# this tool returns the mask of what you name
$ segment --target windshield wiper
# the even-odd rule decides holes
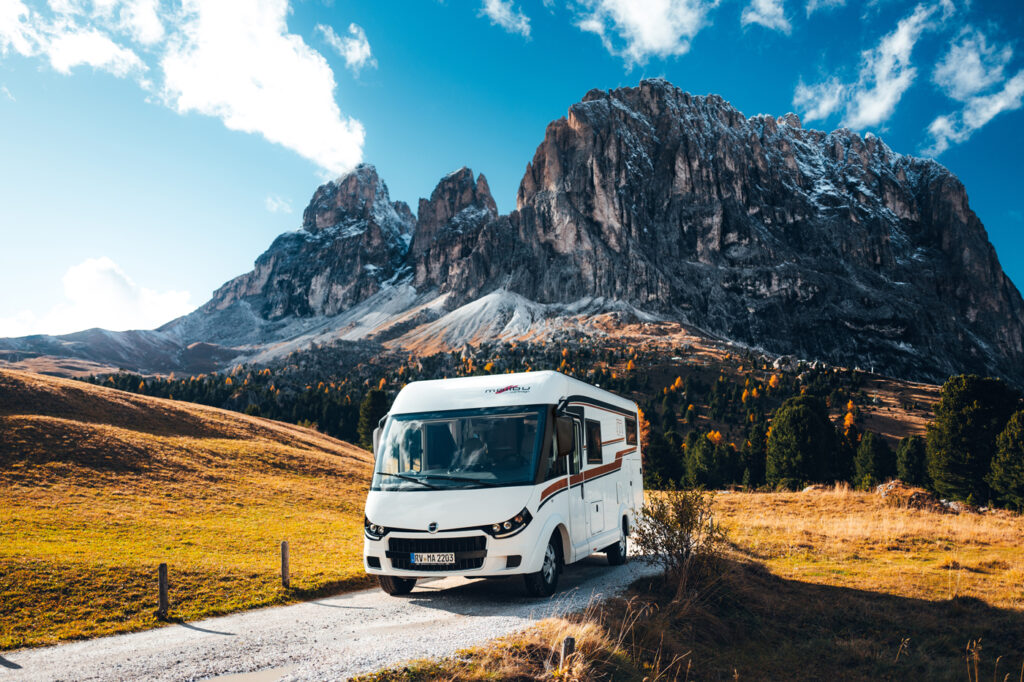
[[[435,478],[443,480],[477,483],[484,486],[493,487],[501,487],[502,484],[478,479],[470,477],[455,476],[425,473],[424,476],[430,478]]]
[[[386,472],[376,472],[377,474],[399,478],[403,480],[414,482],[429,488],[437,490],[443,489],[438,486],[433,485],[424,481],[417,477],[408,475]]]

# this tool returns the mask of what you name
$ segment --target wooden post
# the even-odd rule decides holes
[[[281,574],[282,584],[285,589],[290,589],[289,561],[289,545],[287,540],[281,542]]]
[[[568,659],[575,651],[575,638],[570,636],[569,637],[565,637],[562,643],[561,654],[560,669],[566,665]]]
[[[160,563],[158,569],[159,603],[157,613],[157,617],[163,620],[167,618],[169,610],[168,585],[168,568],[166,563]]]

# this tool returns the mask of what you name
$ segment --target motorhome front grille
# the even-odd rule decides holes
[[[394,569],[420,571],[444,571],[477,569],[482,567],[486,552],[486,539],[483,535],[469,537],[433,538],[390,538],[387,554]],[[455,564],[433,564],[417,565],[412,562],[412,555],[418,553],[455,553]]]

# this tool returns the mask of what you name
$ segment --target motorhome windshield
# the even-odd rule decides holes
[[[542,443],[546,410],[541,406],[483,409],[394,415],[389,418],[386,429],[381,438],[372,486],[373,490],[412,490],[476,488],[498,486],[528,485],[533,483],[538,454]]]

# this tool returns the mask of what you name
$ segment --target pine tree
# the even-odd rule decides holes
[[[382,417],[388,413],[389,405],[386,394],[378,389],[372,389],[366,393],[360,406],[358,428],[359,442],[361,446],[368,450],[372,448],[373,442],[373,433]]]
[[[919,436],[909,436],[902,439],[899,444],[896,452],[897,476],[903,481],[912,485],[922,486],[926,484],[927,474],[926,469],[927,457],[924,439]]]
[[[864,489],[869,489],[889,477],[895,470],[891,451],[884,438],[875,433],[868,431],[863,434],[854,459],[855,473],[854,484]]]
[[[991,490],[986,480],[996,448],[996,439],[1018,407],[1019,396],[1002,381],[994,378],[982,378],[975,375],[960,375],[949,378],[942,387],[940,401],[935,407],[936,419],[929,424],[927,434],[928,475],[936,492],[945,497],[983,504],[989,500]]]
[[[835,445],[835,432],[822,403],[814,397],[805,395],[791,398],[785,401],[776,412],[772,422],[767,446],[766,481],[773,486],[795,487],[809,480],[823,480],[831,467],[830,460],[834,457]]]
[[[1000,502],[1020,511],[1024,511],[1024,410],[1020,410],[1011,417],[1006,426],[997,438],[997,448],[988,479],[994,493]]]

